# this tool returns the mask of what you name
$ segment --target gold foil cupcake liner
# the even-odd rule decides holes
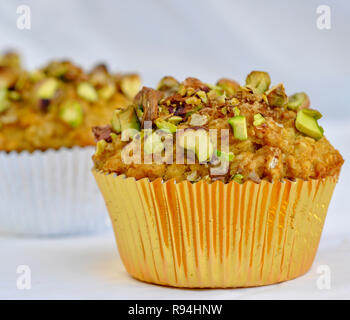
[[[163,182],[159,179],[151,182],[147,179],[136,180],[113,174],[106,174],[93,170],[94,175],[104,198],[111,218],[121,258],[129,274],[140,280],[157,284],[181,287],[215,288],[260,286],[289,280],[304,274],[311,266],[317,250],[328,207],[337,180],[334,176],[322,180],[270,182],[262,181],[259,185],[249,181],[243,184],[232,182],[225,184],[219,181],[210,184],[202,181],[192,184],[186,181],[177,183],[173,180]]]

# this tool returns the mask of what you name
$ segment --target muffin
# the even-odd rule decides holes
[[[3,169],[1,173],[3,190],[0,196],[0,231],[14,233],[43,235],[73,233],[98,230],[107,227],[108,217],[103,215],[103,200],[97,195],[93,179],[88,178],[91,165],[89,160],[93,152],[95,141],[90,127],[105,123],[112,115],[114,109],[129,105],[140,88],[140,77],[135,74],[111,74],[104,64],[98,65],[88,72],[69,61],[53,61],[38,70],[28,71],[21,66],[20,58],[16,53],[10,52],[0,56],[0,162]]]
[[[93,128],[98,143],[94,157],[94,175],[104,198],[112,221],[121,258],[128,272],[137,279],[148,282],[179,287],[243,287],[265,285],[292,279],[305,273],[311,266],[316,253],[329,203],[343,163],[343,158],[324,136],[324,129],[318,124],[322,113],[311,108],[307,93],[301,92],[288,97],[282,83],[270,87],[270,77],[266,72],[254,71],[248,75],[244,87],[234,80],[220,79],[214,86],[189,77],[181,83],[171,77],[163,77],[156,90],[144,87],[137,95],[129,107],[115,111],[109,125]]]

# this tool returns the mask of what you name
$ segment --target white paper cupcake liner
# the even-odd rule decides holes
[[[58,150],[36,151],[32,153],[24,152],[19,153],[15,152],[7,153],[0,151],[0,232],[28,235],[67,235],[96,232],[106,229],[110,223],[104,205],[102,197],[91,174],[93,147],[82,148],[76,147],[71,149],[63,148]]]

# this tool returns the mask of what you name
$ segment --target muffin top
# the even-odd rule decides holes
[[[95,144],[94,138],[91,132],[91,126],[101,125],[109,121],[114,109],[130,104],[135,95],[140,89],[140,77],[135,74],[110,74],[104,64],[98,65],[87,73],[69,61],[53,61],[40,69],[32,71],[27,71],[21,67],[20,58],[16,53],[10,52],[0,56],[0,150],[8,151],[24,151],[45,150],[51,148],[57,149],[61,147],[86,146]]]
[[[244,86],[230,79],[221,79],[214,85],[206,84],[195,78],[188,78],[180,83],[172,77],[163,77],[156,90],[145,87],[136,95],[133,104],[122,110],[115,110],[110,125],[92,128],[98,145],[93,159],[96,169],[108,173],[124,174],[137,179],[146,178],[152,181],[158,178],[165,180],[174,179],[178,182],[185,180],[193,182],[204,180],[210,182],[219,180],[225,183],[233,180],[239,183],[249,180],[258,183],[262,180],[274,180],[317,179],[333,176],[337,177],[343,163],[343,158],[324,136],[323,128],[317,123],[322,116],[318,111],[311,109],[308,95],[302,92],[287,96],[282,82],[270,88],[270,78],[267,72],[253,71],[248,75]]]

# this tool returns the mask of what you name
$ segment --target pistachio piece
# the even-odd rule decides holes
[[[141,82],[140,77],[136,74],[129,74],[131,75],[126,75],[122,77],[120,84],[120,87],[122,91],[128,98],[132,100],[136,95],[139,91],[141,86]]]
[[[208,117],[205,115],[196,114],[192,114],[190,121],[190,125],[193,126],[201,126],[205,125],[208,121]]]
[[[169,76],[164,76],[159,82],[156,90],[163,91],[168,91],[175,92],[178,90],[179,86],[179,82],[173,77]]]
[[[87,82],[82,82],[78,84],[77,89],[77,94],[82,98],[90,102],[94,102],[98,100],[98,96],[94,86]]]
[[[234,107],[233,110],[235,116],[239,116],[240,115],[240,111],[238,107]]]
[[[244,176],[241,174],[235,174],[232,178],[232,180],[240,184],[242,184],[244,181]]]
[[[249,73],[246,79],[246,86],[251,89],[255,92],[262,94],[269,89],[269,88],[271,81],[269,74],[267,72],[259,71],[251,71],[253,72]]]
[[[266,121],[264,117],[259,113],[260,114],[255,114],[254,117],[253,125],[255,126],[259,126],[265,122]]]
[[[235,156],[234,156],[233,152],[228,152],[228,153],[223,151],[217,150],[216,153],[218,158],[222,161],[230,162],[233,161]]]
[[[119,115],[120,114],[122,110],[121,109],[117,109],[113,111],[111,123],[112,128],[114,132],[119,133],[121,132],[121,125]]]
[[[98,96],[105,100],[108,100],[115,94],[116,90],[115,85],[111,83],[110,83],[98,90]]]
[[[218,87],[222,88],[222,89],[228,96],[232,96],[236,94],[240,87],[240,84],[237,82],[233,80],[225,78],[222,78],[221,80],[220,78],[216,84]]]
[[[20,100],[21,96],[19,92],[11,90],[12,91],[8,91],[8,95],[9,99],[17,101],[18,100]]]
[[[8,91],[6,88],[0,88],[0,113],[4,112],[6,110],[10,107],[10,104],[8,100],[7,101]]]
[[[147,154],[152,154],[162,152],[165,147],[164,143],[162,141],[161,136],[155,132],[146,138],[144,145],[144,152]]]
[[[73,128],[77,128],[78,127],[82,124],[83,120],[83,111],[82,107],[78,102],[74,101],[68,101],[60,107],[59,113],[59,117],[66,123]]]
[[[175,133],[177,129],[177,126],[160,118],[159,118],[155,120],[155,123],[158,129],[171,133]]]
[[[319,126],[317,121],[320,117],[320,113],[319,113],[315,110],[305,109],[300,109],[302,110],[298,111],[297,116],[295,122],[296,129],[302,133],[317,140],[318,140],[323,137],[324,132],[323,128]],[[316,112],[312,113],[308,112],[310,111],[316,111]]]
[[[37,94],[38,98],[43,99],[52,99],[54,96],[57,90],[59,85],[58,81],[54,78],[47,78],[41,83],[37,91]]]
[[[96,143],[96,147],[95,156],[100,156],[103,152],[108,144],[105,140],[100,140]]]
[[[169,122],[175,125],[179,124],[182,120],[183,122],[183,118],[179,116],[173,116],[169,118],[168,121]]]
[[[273,107],[282,107],[286,105],[288,101],[288,98],[285,92],[285,89],[283,84],[281,83],[279,83],[266,92],[267,99],[270,106]]]
[[[303,113],[308,115],[312,117],[317,120],[321,119],[322,118],[322,114],[317,110],[311,109],[305,109],[303,112]]]
[[[33,70],[33,71],[29,73],[29,77],[31,81],[36,82],[37,82],[43,79],[44,77],[45,79],[45,73],[43,71],[39,70]]]
[[[2,55],[0,55],[0,66],[4,66],[18,68],[21,66],[20,56],[15,52],[9,51]]]
[[[201,90],[199,91],[196,92],[196,93],[198,96],[202,101],[202,102],[206,104],[208,102],[208,98],[206,92]]]
[[[247,133],[246,118],[243,116],[236,116],[229,119],[228,118],[228,123],[230,124],[233,129],[234,133],[234,137],[239,140],[246,140],[248,137]]]
[[[196,130],[191,129],[183,131],[178,137],[179,145],[183,148],[191,151],[195,153],[199,162],[205,162],[209,160],[212,156],[214,151],[214,147],[209,135],[207,131],[203,129]]]
[[[309,98],[306,93],[302,92],[298,93],[296,93],[288,97],[288,101],[287,108],[291,110],[297,111],[301,109],[307,108],[310,106],[310,102]]]

